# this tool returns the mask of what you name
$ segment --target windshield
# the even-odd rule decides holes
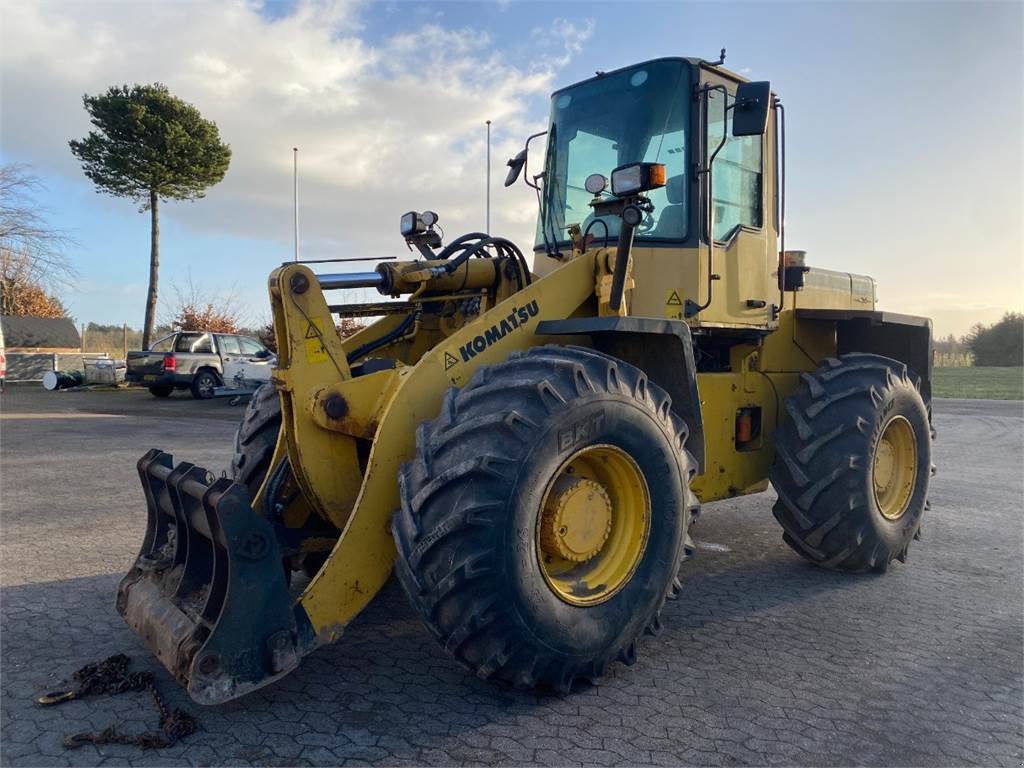
[[[542,208],[538,224],[535,248],[544,248],[545,238],[550,245],[568,243],[567,227],[578,224],[600,241],[607,237],[616,240],[620,218],[616,216],[595,217],[589,204],[594,197],[583,188],[586,177],[597,172],[608,177],[617,166],[635,162],[659,162],[666,165],[666,187],[646,193],[656,208],[636,230],[636,240],[685,240],[687,232],[687,130],[690,98],[689,67],[684,61],[657,61],[613,73],[554,94],[552,100]]]

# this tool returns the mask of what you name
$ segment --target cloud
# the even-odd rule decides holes
[[[164,211],[184,227],[198,231],[291,242],[291,147],[300,147],[300,218],[307,255],[380,255],[404,248],[397,235],[397,219],[404,210],[434,208],[449,234],[481,228],[484,216],[485,119],[492,119],[493,231],[514,237],[524,247],[531,243],[534,200],[527,189],[500,190],[504,159],[518,151],[525,135],[536,130],[543,97],[554,88],[559,69],[580,53],[593,31],[592,21],[579,27],[561,18],[535,34],[540,56],[527,64],[504,60],[481,29],[450,29],[434,16],[420,27],[372,40],[360,25],[361,8],[350,3],[300,1],[288,15],[269,19],[258,4],[237,0],[225,3],[7,3],[0,38],[3,106],[0,124],[5,152],[32,162],[37,168],[86,182],[66,145],[90,129],[80,98],[119,83],[160,81],[216,122],[234,154],[226,179],[197,204],[169,204]]]
[[[560,55],[541,54],[540,61],[547,66],[562,67],[569,63],[574,57],[582,52],[585,43],[593,34],[595,27],[594,19],[587,19],[581,27],[563,18],[557,18],[547,27],[536,27],[532,30],[531,35],[535,43],[542,47],[560,47],[562,51]]]

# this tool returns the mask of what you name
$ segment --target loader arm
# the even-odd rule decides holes
[[[492,289],[479,315],[455,318],[455,325],[419,321],[419,315],[386,317],[344,344],[338,336],[317,276],[300,263],[274,271],[269,285],[280,357],[273,381],[280,394],[281,428],[264,483],[250,503],[247,487],[185,462],[175,465],[171,456],[155,449],[141,459],[138,468],[147,502],[147,530],[139,556],[118,587],[117,610],[199,704],[217,704],[243,695],[288,674],[316,646],[334,641],[386,582],[396,554],[388,520],[399,507],[398,468],[413,455],[419,423],[437,416],[446,389],[465,385],[478,368],[538,344],[537,327],[541,321],[563,319],[596,308],[595,291],[608,280],[608,259],[595,252],[578,256],[544,278],[515,291],[501,283]],[[288,591],[288,559],[312,555],[324,558],[311,581],[297,598]],[[482,259],[451,280],[493,282],[503,274]],[[382,339],[374,366],[355,351]]]
[[[540,321],[566,319],[595,294],[595,260],[593,252],[573,260],[510,297],[459,330],[424,355],[415,365],[375,374],[386,388],[361,487],[338,487],[339,463],[352,460],[348,449],[306,461],[307,452],[292,453],[292,445],[303,440],[302,435],[320,433],[321,446],[338,445],[350,423],[329,423],[318,418],[332,397],[341,397],[355,409],[364,407],[354,397],[359,380],[335,381],[324,389],[321,373],[334,367],[304,355],[291,355],[276,374],[285,384],[282,392],[289,418],[286,439],[292,464],[316,492],[318,501],[331,519],[348,518],[330,557],[299,598],[299,604],[308,617],[319,642],[332,642],[382,587],[391,572],[395,551],[388,523],[399,505],[398,470],[413,455],[418,424],[437,415],[444,392],[451,386],[462,387],[481,365],[493,364],[539,343],[534,331]],[[274,311],[282,313],[293,347],[298,340],[294,331],[307,322],[299,296],[295,302],[282,292]],[[287,285],[287,274],[303,274],[305,266],[283,267],[277,286]],[[341,355],[340,345],[328,338],[329,355]],[[358,463],[342,468],[346,477],[358,472]],[[377,397],[382,390],[375,388],[365,392],[366,397]],[[305,301],[323,303],[322,293]]]

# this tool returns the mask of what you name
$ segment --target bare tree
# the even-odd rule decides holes
[[[16,265],[19,278],[48,293],[54,293],[69,286],[77,275],[65,250],[75,242],[67,233],[52,226],[48,221],[46,209],[37,203],[34,197],[45,189],[38,178],[32,174],[27,166],[20,164],[0,165],[0,252],[5,268]]]
[[[196,286],[190,274],[184,286],[172,282],[172,292],[174,296],[168,307],[166,322],[174,329],[183,331],[200,330],[224,333],[237,333],[243,324],[244,314],[238,296],[233,288],[226,294],[217,295]]]
[[[7,316],[58,318],[66,317],[67,313],[59,298],[45,290],[34,277],[33,263],[25,254],[0,248],[0,314]]]

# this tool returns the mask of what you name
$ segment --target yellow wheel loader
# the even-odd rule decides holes
[[[773,510],[788,545],[814,564],[847,571],[884,571],[894,559],[903,560],[922,523],[931,469],[931,321],[877,310],[872,278],[807,266],[805,253],[785,250],[784,109],[767,82],[746,82],[717,62],[669,57],[601,74],[553,94],[545,153],[530,165],[528,147],[511,160],[507,186],[521,179],[536,191],[540,207],[531,268],[515,243],[486,233],[470,233],[444,244],[433,211],[402,215],[401,234],[419,259],[380,262],[373,271],[317,275],[304,263],[283,264],[268,279],[279,358],[272,382],[254,396],[239,430],[230,477],[219,477],[153,449],[137,465],[149,511],[143,549],[118,588],[117,610],[198,703],[220,703],[277,680],[322,644],[335,642],[393,572],[428,630],[458,662],[479,676],[516,687],[570,689],[576,679],[600,677],[613,661],[633,662],[641,635],[658,631],[663,602],[680,592],[679,566],[691,553],[689,530],[702,503],[763,491],[771,481],[779,497]],[[330,291],[376,287],[381,302],[330,305]],[[345,341],[334,330],[338,316],[378,319]]]

